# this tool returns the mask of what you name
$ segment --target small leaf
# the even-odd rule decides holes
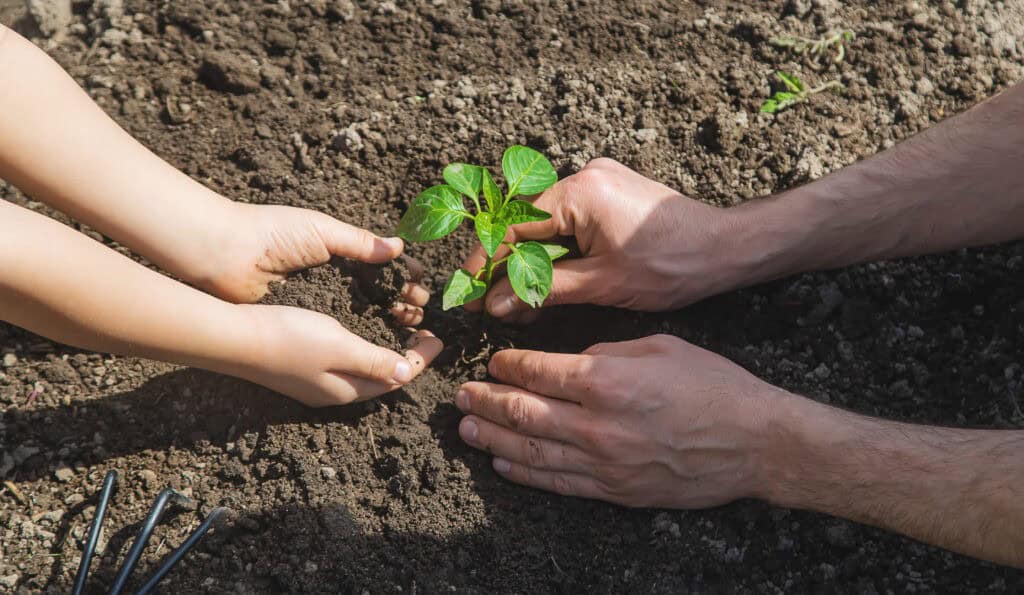
[[[541,243],[541,244],[548,254],[551,260],[554,261],[569,253],[569,249],[559,244]]]
[[[778,103],[773,99],[767,99],[762,105],[759,112],[766,113],[776,113],[778,110]]]
[[[504,207],[500,212],[498,218],[507,225],[515,225],[520,223],[546,221],[551,218],[551,214],[536,207],[532,203],[522,200],[513,200]]]
[[[804,91],[805,87],[803,83],[800,79],[793,75],[788,74],[784,72],[778,71],[776,74],[779,79],[794,93],[800,93]]]
[[[474,278],[471,274],[463,269],[458,269],[446,283],[443,293],[442,307],[446,311],[483,297],[488,287],[484,282]]]
[[[503,155],[502,167],[508,188],[508,199],[518,195],[535,195],[542,192],[557,182],[557,174],[551,164],[544,155],[527,147],[517,145],[508,148]]]
[[[439,185],[424,190],[413,202],[398,224],[397,235],[410,242],[424,242],[438,239],[454,231],[468,214],[461,197],[454,189],[446,185]]]
[[[482,245],[489,256],[493,257],[504,239],[509,225],[499,218],[495,219],[491,212],[482,212],[477,215],[474,223],[477,235],[480,240]]]
[[[451,187],[475,201],[478,197],[481,189],[483,167],[461,163],[452,163],[445,167],[443,174],[444,179]]]
[[[482,174],[482,187],[484,196],[489,210],[495,213],[499,211],[502,207],[503,200],[501,192],[490,173],[486,168],[481,168]]]
[[[553,275],[551,258],[543,245],[537,242],[518,243],[507,263],[507,272],[509,280],[516,295],[526,303],[535,308],[540,306],[548,295],[551,289]]]

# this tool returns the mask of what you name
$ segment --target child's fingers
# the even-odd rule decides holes
[[[404,245],[401,239],[396,237],[388,238],[382,238],[364,229],[353,226],[321,213],[313,214],[315,228],[328,250],[332,255],[344,257],[371,263],[383,263],[391,261],[401,255]]]
[[[398,303],[389,311],[399,325],[410,327],[419,325],[424,320],[424,312],[423,308],[404,303]]]
[[[414,283],[406,283],[403,287],[401,293],[401,301],[412,306],[423,307],[428,303],[430,296],[430,292],[422,286]]]
[[[400,388],[403,384],[377,381],[353,374],[338,372],[332,372],[333,381],[328,380],[328,386],[333,386],[332,391],[336,390],[339,398],[352,397],[339,402],[359,401],[371,399]],[[407,344],[409,348],[405,353],[405,358],[412,364],[413,378],[420,373],[439,355],[443,348],[443,343],[428,331],[422,330],[413,335]]]
[[[413,257],[403,253],[401,256],[402,261],[406,266],[409,272],[410,277],[409,281],[413,283],[418,283],[422,280],[425,271],[424,267],[420,261]]]

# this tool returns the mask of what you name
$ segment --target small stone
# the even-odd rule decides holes
[[[151,489],[155,487],[157,482],[157,476],[155,472],[148,469],[143,470],[139,471],[138,475],[143,484],[147,489]]]
[[[32,17],[41,33],[47,37],[51,37],[64,31],[72,19],[72,0],[27,0],[26,5],[28,12]]]
[[[13,589],[17,585],[20,575],[16,574],[11,574],[0,576],[0,585],[9,589]]]
[[[261,81],[258,67],[254,61],[239,54],[223,51],[209,53],[204,57],[203,62],[199,70],[199,78],[212,89],[233,94],[243,94],[252,93],[259,90]]]
[[[655,141],[658,136],[658,131],[650,128],[642,128],[644,129],[635,130],[634,133],[635,138],[641,143],[649,143]]]
[[[325,466],[320,469],[322,477],[326,480],[331,481],[335,480],[337,477],[337,472],[335,468]]]
[[[830,368],[825,363],[821,363],[814,369],[813,374],[818,378],[823,380],[828,378],[831,374]]]
[[[11,367],[17,364],[18,360],[17,356],[13,353],[8,353],[3,356],[3,367]]]
[[[67,483],[74,477],[74,473],[72,469],[66,466],[60,466],[54,473],[56,479],[63,483]]]

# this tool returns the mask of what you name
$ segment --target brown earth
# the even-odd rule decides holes
[[[434,366],[404,392],[352,407],[316,412],[239,380],[148,361],[83,353],[0,324],[0,464],[25,500],[0,492],[0,590],[67,592],[100,483],[109,468],[123,472],[91,583],[97,593],[110,580],[150,502],[165,485],[190,494],[199,506],[170,513],[147,548],[139,574],[155,565],[213,506],[228,505],[238,513],[227,527],[210,536],[169,578],[164,592],[847,592],[1024,591],[1022,574],[931,548],[892,534],[830,518],[745,501],[710,511],[628,510],[600,503],[562,498],[508,484],[492,474],[487,457],[459,442],[452,396],[459,382],[484,376],[487,355],[510,344],[572,353],[596,342],[669,332],[718,351],[782,387],[859,412],[917,422],[997,428],[1024,427],[1021,407],[1024,244],[1010,245],[802,276],[718,298],[680,312],[652,316],[593,308],[559,308],[531,328],[510,328],[462,311],[441,312],[436,295],[424,323],[449,346]],[[610,156],[695,197],[723,206],[792,187],[879,151],[1022,78],[1024,15],[1018,2],[739,2],[486,0],[413,2],[130,1],[74,1],[75,20],[61,41],[38,39],[125,128],[189,175],[238,200],[312,207],[379,232],[389,231],[416,191],[439,180],[442,164],[455,160],[496,164],[505,146],[523,142],[546,152],[565,176],[596,156]],[[756,113],[777,68],[797,73],[813,84],[839,78],[847,89],[771,117]],[[857,33],[841,65],[795,57],[766,43],[782,32],[813,36],[841,26]],[[450,240],[413,247],[436,291],[473,241],[468,229]],[[308,303],[314,306],[319,274],[343,290],[352,282],[324,271],[309,273]],[[395,339],[380,317],[357,313],[382,342]],[[0,0],[0,18],[29,30],[6,0]],[[50,212],[0,183],[0,197]]]

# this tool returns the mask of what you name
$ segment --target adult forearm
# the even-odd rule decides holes
[[[765,449],[759,496],[781,506],[818,511],[889,529],[937,546],[1000,563],[1024,568],[1024,431],[965,430],[913,425],[873,419],[832,408],[798,397],[783,399],[771,427],[772,445]]]
[[[839,267],[857,263],[1001,242],[1024,236],[1024,114],[1024,84],[1020,84],[958,116],[945,121],[883,153],[843,169],[820,180],[762,201],[754,201],[732,210],[734,241],[750,283],[805,271]]]
[[[183,174],[140,145],[103,112],[54,61],[28,41],[0,25],[0,175],[37,200],[44,202],[87,224],[136,251],[173,274],[190,281],[201,280],[224,232],[224,212],[232,203]]]
[[[144,267],[77,232],[43,216],[0,200],[0,319],[63,343],[98,351],[145,357],[239,375],[252,355],[255,342],[245,309],[219,300]]]

